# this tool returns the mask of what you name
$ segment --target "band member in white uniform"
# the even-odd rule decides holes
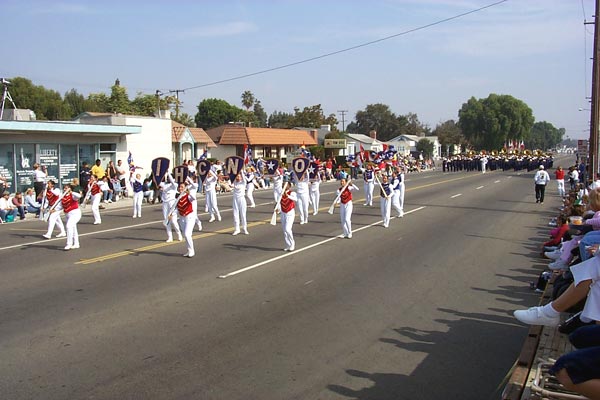
[[[172,242],[173,238],[172,229],[174,229],[178,236],[178,241],[183,241],[181,231],[177,222],[176,203],[176,197],[178,186],[169,172],[166,176],[168,182],[161,182],[160,187],[162,191],[162,206],[164,221],[167,221],[166,229],[167,233],[167,238],[166,242]]]
[[[144,195],[143,185],[143,181],[141,179],[141,174],[137,174],[133,176],[134,171],[131,171],[130,183],[133,190],[133,218],[141,218],[141,212]]]
[[[380,207],[383,223],[384,228],[388,228],[391,216],[391,207],[393,190],[389,182],[389,178],[386,174],[382,174],[381,180],[380,197]]]
[[[196,175],[188,175],[187,184],[188,182],[188,189],[189,193],[193,198],[192,206],[194,214],[196,215],[196,219],[195,223],[198,227],[198,231],[202,231],[202,224],[198,215],[197,211],[198,207],[197,194],[199,186],[197,179],[198,179]]]
[[[79,207],[79,201],[81,194],[77,192],[72,192],[70,184],[65,184],[63,195],[61,200],[62,206],[66,215],[66,223],[67,243],[64,249],[66,250],[77,249],[80,247],[78,234],[77,225],[81,218],[81,211]]]
[[[178,220],[182,224],[182,228],[187,246],[187,252],[182,256],[190,258],[194,257],[195,253],[192,235],[194,227],[196,223],[197,214],[193,211],[193,203],[195,199],[188,191],[185,182],[178,185],[179,196],[177,202],[177,213],[179,216]],[[172,223],[177,224],[177,219]]]
[[[280,218],[286,246],[283,251],[295,251],[295,243],[292,229],[295,216],[295,203],[297,200],[297,194],[290,190],[286,190],[282,195],[281,200],[278,206],[278,210],[280,211]]]
[[[256,206],[255,203],[253,196],[253,192],[255,188],[256,175],[254,173],[254,168],[250,166],[246,168],[245,180],[246,182],[246,194],[250,208],[254,208]]]
[[[234,229],[233,236],[240,234],[240,225],[242,228],[244,234],[248,235],[249,233],[247,229],[247,204],[245,196],[247,183],[243,176],[244,172],[240,172],[236,177],[233,184],[233,208]]]
[[[282,194],[283,187],[284,173],[283,168],[280,167],[276,169],[272,179],[273,179],[273,193],[275,202],[277,202],[281,196]]]
[[[404,167],[397,167],[396,172],[397,170],[397,176],[399,180],[398,189],[399,192],[398,197],[398,208],[395,210],[398,211],[398,217],[402,218],[404,216],[403,207],[404,209],[405,186],[405,178]]]
[[[210,216],[209,222],[215,221],[215,216],[221,222],[221,216],[218,207],[217,202],[216,187],[218,180],[217,174],[211,168],[206,177],[204,181],[206,208],[206,209]]]
[[[92,212],[94,219],[94,225],[101,224],[100,207],[99,209],[103,194],[101,188],[98,183],[98,179],[95,175],[91,175],[89,184],[88,185],[88,191],[91,195],[91,204]]]
[[[365,206],[372,206],[373,199],[374,185],[374,175],[373,166],[370,164],[368,164],[363,174],[364,183],[365,197]]]
[[[342,192],[342,190],[346,184],[346,179],[342,179],[340,182],[340,187],[337,191],[337,195],[339,195],[340,209],[340,216],[344,238],[352,239],[352,234],[351,219],[353,208],[352,195],[351,191],[358,191],[359,189],[351,182]]]
[[[52,179],[47,182],[45,200],[45,204],[42,205],[46,212],[49,212],[48,221],[48,228],[47,233],[43,235],[44,238],[49,239],[51,238],[55,225],[59,228],[60,232],[56,237],[65,237],[66,235],[65,228],[61,218],[62,205],[60,197],[61,192],[59,188],[55,188],[55,183]]]
[[[397,217],[403,217],[403,212],[400,206],[400,200],[401,188],[400,183],[401,183],[399,175],[400,175],[398,167],[392,172],[392,176],[390,184],[392,191],[392,206],[397,213]]]
[[[315,173],[315,178],[311,181],[309,190],[310,196],[310,202],[313,207],[313,215],[317,215],[318,213],[320,201],[320,191],[321,177],[319,172]]]
[[[309,188],[309,181],[308,174],[306,171],[302,176],[297,179],[297,187],[296,191],[297,195],[297,205],[299,213],[300,219],[300,225],[308,223],[309,203],[310,199]]]

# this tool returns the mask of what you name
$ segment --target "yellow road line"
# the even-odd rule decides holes
[[[94,263],[106,261],[117,258],[149,251],[168,246],[176,245],[183,242],[174,241],[172,242],[162,242],[134,249],[122,251],[88,259],[82,259],[74,264],[79,265],[86,265]],[[460,177],[432,183],[410,188],[405,191],[411,191],[428,187],[459,180],[478,175],[470,175],[468,176]],[[193,240],[203,238],[214,236],[220,234],[233,232],[234,228],[226,228],[217,231],[198,234],[192,237]],[[256,226],[270,223],[270,218],[268,219],[254,222],[248,224],[248,227]],[[328,210],[329,207],[319,208],[319,211],[323,211]]]

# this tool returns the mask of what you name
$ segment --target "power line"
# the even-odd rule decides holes
[[[343,49],[294,62],[271,68],[266,69],[225,79],[194,86],[183,89],[187,91],[219,84],[241,79],[291,67],[329,57],[375,44],[411,33],[429,28],[441,24],[499,5],[508,1],[509,0],[501,0],[482,7],[450,17],[398,33]]]

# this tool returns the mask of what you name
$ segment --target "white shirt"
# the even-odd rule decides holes
[[[538,170],[535,175],[534,178],[535,183],[538,184],[545,185],[550,181],[550,177],[548,173],[544,170]]]
[[[37,182],[45,182],[46,174],[41,169],[37,169],[35,170],[34,171],[34,181]]]

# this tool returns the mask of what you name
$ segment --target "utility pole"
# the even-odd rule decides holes
[[[160,118],[161,118],[160,101],[160,97],[163,93],[159,90],[156,90],[155,94],[157,101],[157,117]]]
[[[176,98],[175,111],[175,115],[177,119],[179,116],[179,108],[180,104],[179,99],[179,93],[185,93],[185,90],[175,89],[177,90],[170,90],[169,93],[175,93]]]
[[[600,12],[600,0],[596,0],[596,6],[594,18],[594,33],[593,56],[592,81],[591,112],[591,121],[589,147],[589,174],[592,180],[596,179],[594,174],[598,173],[598,162],[599,148],[598,146],[600,106],[599,100],[600,88],[600,57],[599,38],[600,34],[598,12]]]
[[[347,110],[338,110],[337,112],[341,114],[342,124],[342,132],[345,132],[345,114],[349,111]]]

